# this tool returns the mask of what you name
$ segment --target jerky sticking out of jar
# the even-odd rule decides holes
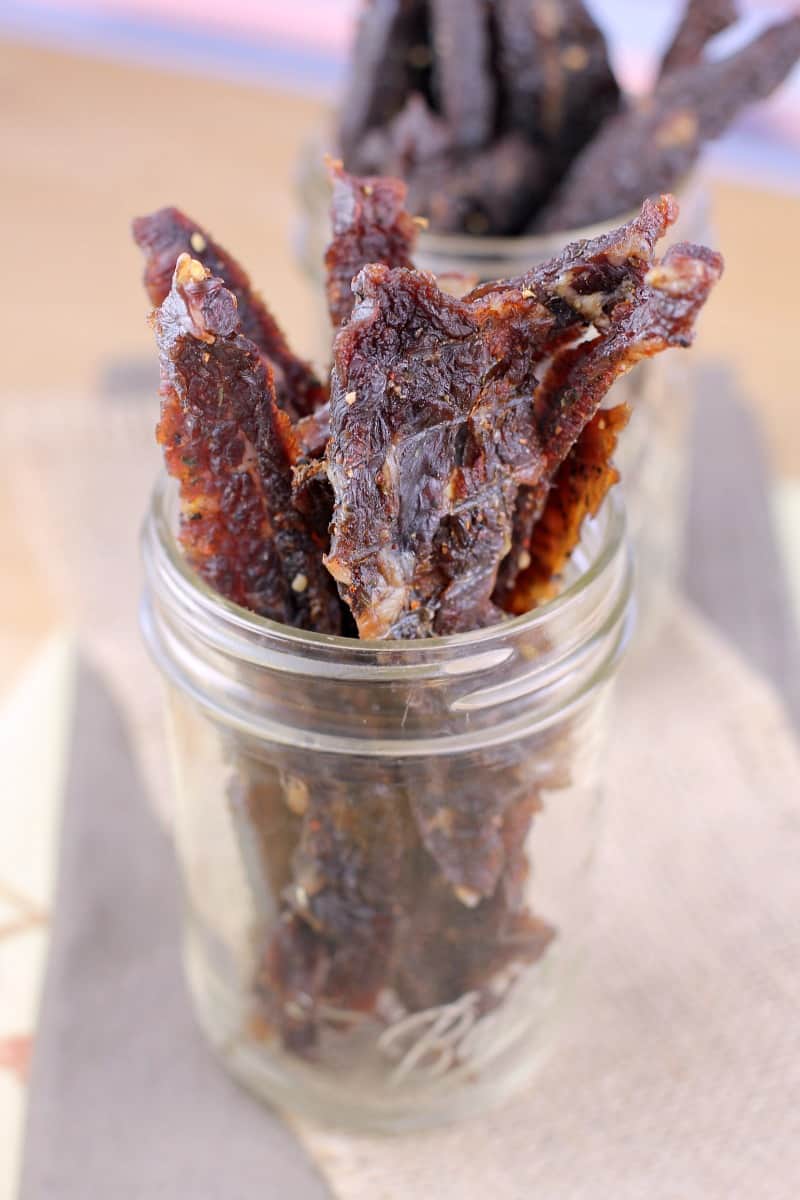
[[[276,405],[271,373],[255,344],[240,334],[236,297],[196,260],[182,254],[176,266],[171,290],[152,318],[159,348],[162,377],[162,411],[157,433],[170,473],[180,481],[180,540],[190,565],[213,587],[230,600],[279,622],[335,633],[340,627],[339,606],[320,563],[321,549],[291,503],[291,467],[296,453],[288,419]]]
[[[619,435],[631,416],[628,406],[623,404],[611,409],[600,409],[586,426],[556,473],[541,516],[534,526],[527,550],[528,565],[520,574],[509,607],[514,612],[526,611],[541,601],[552,597],[557,590],[560,575],[579,541],[584,519],[596,515],[609,490],[619,479],[619,474],[612,461]]]
[[[696,64],[703,59],[707,43],[720,33],[735,23],[739,15],[736,0],[688,0],[685,10],[661,62],[660,75],[666,75],[671,71]]]
[[[652,195],[679,185],[694,164],[704,144],[721,135],[742,108],[769,95],[784,80],[800,56],[800,14],[770,28],[734,54],[718,62],[703,62],[666,73],[654,92],[608,122],[598,136],[576,160],[535,227],[547,232],[599,222],[637,207],[643,195]]]
[[[485,145],[494,131],[496,94],[491,72],[491,47],[487,0],[429,0],[433,51],[432,86],[450,133],[453,147],[458,150],[471,150]]]
[[[342,104],[339,133],[341,147],[349,162],[357,152],[359,145],[369,129],[381,126],[400,110],[409,91],[425,89],[431,61],[428,30],[427,0],[367,0],[362,7],[356,36],[349,82]]]
[[[336,338],[327,472],[336,497],[327,565],[355,616],[361,637],[418,637],[476,628],[499,619],[492,597],[500,562],[509,553],[518,488],[548,485],[615,376],[598,347],[614,346],[617,327],[645,342],[635,320],[640,309],[650,314],[645,277],[654,265],[653,246],[678,213],[673,199],[665,197],[658,203],[646,202],[637,220],[594,241],[575,243],[555,259],[515,281],[482,286],[460,301],[442,294],[429,274],[374,266],[364,269],[355,286],[360,299],[351,319]],[[565,386],[592,362],[596,365],[592,389]]]
[[[680,243],[670,248],[661,262],[653,265],[635,302],[620,312],[618,321],[607,334],[572,348],[551,364],[535,401],[547,411],[546,422],[561,421],[559,413],[569,410],[574,396],[580,396],[583,407],[595,411],[615,380],[643,358],[650,357],[670,347],[688,347],[693,340],[696,318],[722,273],[722,257],[706,248]],[[585,515],[595,512],[617,475],[609,460],[616,442],[616,430],[609,428],[607,414],[599,414],[594,428],[586,427],[573,443],[571,460],[568,451],[545,476],[552,482],[541,516],[534,525],[528,543],[512,547],[511,559],[516,567],[527,561],[512,586],[512,575],[502,577],[494,600],[512,613],[523,613],[549,594],[578,540]],[[614,418],[617,430],[625,425],[628,415],[622,410]],[[557,445],[557,424],[547,444]]]
[[[235,295],[238,308],[240,333],[254,343],[273,372],[278,405],[293,418],[310,413],[327,400],[327,390],[314,374],[310,366],[294,355],[277,323],[253,287],[246,272],[205,230],[175,207],[166,207],[147,216],[135,219],[132,225],[134,239],[145,255],[144,283],[151,302],[156,308],[161,305],[169,293],[176,264],[181,254],[187,254],[199,261]]]
[[[339,163],[332,163],[329,168],[333,187],[331,215],[333,230],[333,239],[325,255],[327,297],[332,324],[336,329],[350,316],[354,303],[352,280],[366,264],[378,262],[391,267],[413,266],[411,258],[419,227],[405,209],[406,187],[400,180],[380,177],[357,178],[346,174]]]
[[[605,37],[581,0],[494,0],[500,70],[510,128],[522,131],[534,144],[548,146],[549,179],[559,177],[572,157],[592,138],[603,122],[619,108],[620,89],[609,62]]]

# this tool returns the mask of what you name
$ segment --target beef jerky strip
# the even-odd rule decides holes
[[[169,292],[176,263],[179,256],[185,252],[198,260],[236,296],[241,334],[256,345],[274,373],[276,394],[279,406],[293,418],[309,413],[327,400],[327,391],[307,364],[294,355],[274,318],[253,288],[245,271],[204,229],[176,208],[168,207],[134,220],[132,226],[134,239],[145,255],[144,283],[152,304],[159,307]]]
[[[258,982],[259,991],[273,1012],[287,1044],[296,1049],[310,1049],[316,1042],[319,1022],[325,1019],[324,1009],[371,1012],[392,964],[397,919],[408,906],[411,893],[410,851],[415,839],[404,800],[394,783],[378,784],[371,780],[363,790],[326,781],[317,789],[311,786],[300,841],[292,862],[292,881],[286,890],[282,922],[263,963]]]
[[[362,173],[390,175],[408,179],[419,165],[434,160],[444,160],[452,151],[452,139],[446,122],[431,109],[424,96],[418,93],[412,93],[403,107],[390,122],[369,132],[352,158]]]
[[[291,501],[291,466],[296,453],[287,416],[276,406],[271,374],[256,346],[240,333],[236,297],[198,261],[182,254],[176,266],[171,290],[153,319],[160,355],[162,378],[162,413],[156,436],[164,448],[168,471],[180,481],[180,540],[190,563],[213,588],[230,600],[274,620],[326,632],[337,632],[340,622],[338,604],[320,563],[320,550]]]
[[[704,144],[720,135],[744,106],[769,95],[782,82],[800,56],[800,14],[765,30],[759,37],[722,61],[705,62],[668,73],[652,95],[611,120],[578,158],[536,225],[546,231],[573,228],[602,221],[635,208],[644,197],[678,185],[694,164]]]
[[[325,255],[327,277],[326,290],[331,321],[335,329],[350,317],[354,303],[352,280],[366,264],[377,262],[393,267],[412,266],[411,256],[418,231],[418,225],[405,209],[406,186],[400,179],[375,177],[359,178],[346,174],[340,163],[333,162],[329,168],[333,186],[331,214],[333,239]]]
[[[409,176],[409,205],[428,219],[431,229],[438,233],[465,233],[473,235],[512,235],[523,228],[532,210],[546,193],[550,181],[549,170],[543,151],[529,143],[522,135],[513,133],[503,137],[488,147],[465,158],[448,157],[421,163]]]
[[[402,1002],[415,1013],[456,1001],[470,991],[484,989],[497,974],[512,964],[536,962],[542,956],[554,937],[554,930],[545,922],[526,910],[510,911],[501,892],[471,908],[460,903],[437,873],[419,871],[415,890],[416,902],[404,927],[398,950],[397,990]]]
[[[360,143],[370,129],[385,125],[402,107],[410,90],[424,87],[431,59],[427,28],[427,5],[425,0],[367,0],[362,9],[351,59],[350,78],[344,95],[339,118],[339,143],[345,160],[351,167],[357,156]]]
[[[581,0],[494,0],[498,58],[506,105],[506,119],[511,128],[522,131],[533,143],[548,145],[551,168],[557,177],[569,161],[592,137],[619,105],[620,91],[609,61],[605,37]]]
[[[683,14],[672,39],[662,59],[659,75],[663,76],[671,71],[696,64],[702,60],[707,43],[714,37],[736,22],[739,15],[736,0],[688,0]]]
[[[514,833],[520,833],[521,825],[515,818],[520,783],[515,765],[493,773],[480,764],[473,774],[461,768],[456,773],[446,765],[440,765],[426,787],[413,792],[410,798],[411,810],[423,844],[460,901],[469,907],[494,894],[498,883],[515,855]],[[525,833],[538,807],[538,801],[528,808],[526,801],[527,822]]]
[[[520,280],[481,286],[462,301],[443,295],[430,275],[372,265],[356,281],[360,302],[336,339],[327,473],[336,496],[328,565],[355,617],[361,637],[416,637],[475,628],[499,617],[490,600],[499,562],[509,551],[514,504],[519,486],[536,487],[549,469],[557,442],[565,454],[594,410],[579,396],[551,423],[532,401],[547,361],[588,331],[613,325],[615,309],[636,295],[653,260],[653,247],[678,211],[670,197],[647,203],[637,220],[594,241],[576,243]]]
[[[491,66],[491,51],[488,0],[430,0],[431,29],[434,52],[433,84],[439,107],[450,129],[454,148],[468,152],[484,145],[491,139],[494,128],[496,101],[494,81]]]
[[[542,387],[548,414],[555,414],[576,391],[586,398],[606,393],[615,379],[644,357],[649,357],[669,347],[688,347],[693,339],[696,319],[722,272],[722,258],[708,249],[683,243],[670,248],[661,262],[653,266],[646,278],[644,294],[608,334],[578,347],[553,366]],[[531,565],[520,574],[506,606],[514,613],[527,612],[546,592],[555,575],[561,571],[578,540],[584,516],[595,511],[617,476],[609,461],[616,439],[616,431],[628,421],[624,409],[598,414],[594,428],[582,437],[560,464],[542,516],[534,529],[530,545]],[[558,438],[551,438],[547,444],[557,446]]]

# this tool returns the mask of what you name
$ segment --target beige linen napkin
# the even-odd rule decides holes
[[[487,1117],[427,1134],[385,1139],[353,1138],[300,1125],[299,1134],[341,1200],[390,1200],[434,1196],[442,1200],[535,1200],[797,1200],[800,1184],[800,753],[775,694],[687,604],[677,602],[649,661],[634,660],[620,687],[607,775],[607,825],[597,867],[597,910],[586,966],[547,1063],[527,1093]]]

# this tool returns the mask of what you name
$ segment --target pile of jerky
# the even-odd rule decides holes
[[[135,221],[161,363],[161,419],[156,433],[180,492],[180,540],[187,559],[210,586],[251,611],[298,628],[368,638],[418,638],[470,630],[527,610],[552,592],[582,529],[617,477],[610,459],[628,410],[600,406],[615,379],[639,360],[692,340],[696,318],[722,271],[720,256],[703,247],[679,243],[657,260],[654,246],[678,216],[671,196],[645,202],[635,220],[594,240],[578,242],[518,279],[484,284],[458,299],[411,265],[418,225],[405,210],[405,187],[398,179],[352,177],[332,163],[334,236],[326,257],[328,301],[335,338],[330,389],[296,356],[240,266],[194,221],[172,207]],[[357,777],[352,759],[322,767],[303,751],[277,748],[268,762],[248,757],[232,742],[228,801],[256,895],[267,896],[253,988],[268,1033],[298,1054],[318,1055],[322,1036],[349,1012],[384,1022],[473,995],[481,1013],[500,1002],[499,976],[542,957],[555,931],[526,907],[527,835],[545,793],[570,781],[564,730],[548,730],[490,757],[485,750],[415,769],[381,762]],[[374,717],[372,696],[365,690],[364,730]]]
[[[678,188],[706,144],[720,135],[744,106],[770,95],[800,58],[800,14],[778,23],[726,58],[710,60],[706,43],[738,20],[735,0],[689,0],[648,94],[636,98],[623,96],[610,64],[604,35],[581,0],[366,0],[357,32],[350,81],[343,100],[338,131],[340,153],[348,170],[396,175],[408,181],[412,211],[427,217],[434,232],[505,235],[573,229],[635,211],[643,198]]]
[[[333,164],[333,239],[326,257],[328,298],[335,337],[330,391],[294,353],[240,266],[195,222],[172,208],[135,221],[134,236],[146,255],[145,281],[151,299],[162,370],[162,411],[158,434],[170,473],[181,482],[181,542],[190,562],[209,584],[231,600],[265,617],[301,628],[373,638],[413,638],[471,630],[528,610],[550,593],[579,537],[583,517],[595,512],[616,475],[609,459],[628,412],[600,407],[614,380],[642,358],[691,342],[696,317],[722,270],[719,256],[702,247],[679,243],[657,261],[654,247],[678,214],[671,196],[645,202],[635,221],[593,240],[578,242],[518,279],[483,284],[460,299],[442,292],[433,277],[411,267],[417,225],[405,210],[405,186],[395,179],[352,177]]]

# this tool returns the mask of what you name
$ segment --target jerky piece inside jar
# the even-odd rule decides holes
[[[394,780],[381,784],[373,779],[363,788],[356,782],[345,787],[335,781],[306,781],[307,795],[300,838],[292,859],[291,880],[284,892],[280,925],[267,950],[258,976],[257,991],[290,1049],[310,1052],[318,1041],[320,1025],[346,1013],[374,1011],[380,989],[385,986],[393,964],[398,916],[407,909],[412,889],[411,854],[415,839],[403,793]]]
[[[321,563],[321,548],[302,516],[291,504],[292,466],[296,453],[288,418],[276,405],[271,373],[256,345],[240,333],[236,297],[198,261],[182,254],[176,266],[171,290],[153,317],[161,364],[162,408],[157,434],[170,473],[180,481],[180,540],[188,561],[210,585],[230,600],[261,615],[291,625],[333,633],[340,629],[340,606]]]
[[[213,239],[209,233],[177,208],[165,207],[147,216],[135,219],[132,226],[134,239],[145,255],[144,283],[151,302],[156,308],[161,305],[169,293],[176,264],[181,254],[187,254],[203,264],[236,297],[240,333],[256,345],[273,372],[277,401],[280,407],[293,418],[310,413],[327,400],[327,387],[320,382],[309,365],[294,355],[276,321],[254,289],[247,274],[237,261]]]

